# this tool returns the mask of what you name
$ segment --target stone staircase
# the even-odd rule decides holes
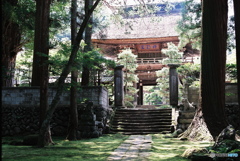
[[[171,131],[172,117],[172,109],[170,108],[161,109],[157,109],[153,107],[148,107],[144,106],[140,108],[124,109],[117,109],[115,113],[114,117],[111,123],[110,129],[112,133],[122,133],[126,135],[143,134],[165,133],[170,133]]]

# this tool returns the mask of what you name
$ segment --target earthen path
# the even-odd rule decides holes
[[[131,135],[128,139],[123,142],[117,149],[112,152],[111,156],[108,157],[108,161],[118,160],[121,161],[148,161],[147,157],[150,155],[150,154],[152,139],[151,135]]]

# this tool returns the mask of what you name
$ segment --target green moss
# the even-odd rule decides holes
[[[50,161],[58,161],[63,160],[70,161],[74,160],[95,161],[105,161],[118,146],[125,140],[130,136],[118,134],[108,134],[98,138],[80,140],[76,141],[72,141],[64,140],[64,138],[58,137],[53,137],[54,142],[58,144],[55,145],[47,146],[44,148],[38,148],[31,146],[15,146],[7,144],[15,140],[20,141],[24,137],[3,137],[2,141],[6,144],[2,144],[2,160],[12,160],[27,161],[25,160],[41,161],[45,160]],[[182,141],[177,138],[167,138],[162,134],[155,134],[151,136],[153,140],[152,146],[148,160],[155,161],[189,161],[189,160],[181,156],[187,148],[200,148],[208,146],[214,143],[204,142],[198,142]]]
[[[154,136],[153,134],[153,141],[151,155],[149,158],[149,160],[154,161],[160,161],[158,160],[165,161],[189,161],[188,159],[181,156],[185,151],[187,149],[191,148],[200,149],[213,144],[214,143],[206,142],[197,142],[183,141],[178,139],[180,138],[165,138],[164,135],[159,134],[155,134]]]
[[[40,161],[44,160],[51,161],[55,161],[64,160],[69,161],[76,160],[93,161],[95,160],[100,161],[104,161],[111,153],[115,149],[129,136],[118,134],[108,134],[98,138],[73,141],[64,140],[64,138],[58,138],[53,137],[54,142],[58,144],[54,145],[48,146],[44,148],[38,148],[31,146],[15,146],[7,144],[2,144],[2,160],[17,160],[22,161],[31,160]],[[17,137],[3,137],[3,142],[8,143],[15,140],[21,140]]]
[[[240,149],[240,142],[233,140],[226,140],[228,139],[224,140],[219,143],[211,149],[212,152],[219,153],[230,153],[230,152],[235,150]]]

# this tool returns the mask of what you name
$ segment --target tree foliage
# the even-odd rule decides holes
[[[179,50],[177,46],[171,42],[166,44],[169,46],[168,47],[168,49],[162,49],[162,51],[160,51],[168,57],[166,59],[165,57],[162,61],[162,64],[168,65],[167,64],[173,63],[177,64],[182,62],[182,54],[184,53],[180,52],[179,51]]]
[[[186,63],[188,64],[184,64],[177,68],[178,73],[181,80],[182,84],[187,84],[191,85],[193,82],[198,80],[199,82],[200,76],[200,64],[196,64]]]
[[[188,64],[184,64],[177,68],[177,70],[180,82],[179,91],[181,94],[179,95],[185,99],[188,99],[187,92],[188,94],[188,87],[195,87],[199,88],[200,74],[200,64],[196,64],[186,63]]]
[[[237,82],[237,65],[235,64],[226,64],[226,80],[228,80],[232,82]]]
[[[131,49],[128,48],[128,49],[123,50],[122,52],[118,54],[118,62],[116,62],[120,65],[124,65],[124,80],[125,92],[124,101],[126,106],[129,107],[134,107],[133,103],[132,103],[134,100],[134,95],[139,91],[135,88],[134,87],[134,83],[136,83],[138,82],[138,78],[136,74],[135,73],[137,66],[136,60],[137,56],[132,53]]]
[[[36,5],[34,0],[16,0],[12,1],[8,0],[4,0],[2,8],[3,10],[3,24],[2,22],[3,30],[3,40],[4,40],[2,57],[3,67],[3,78],[7,78],[2,81],[7,85],[3,86],[13,86],[13,80],[15,69],[15,62],[17,54],[21,51],[28,52],[32,52],[33,48],[33,43],[35,22],[35,18],[36,10],[35,5]],[[64,8],[66,2],[58,1],[59,2],[54,1],[54,5],[51,6],[50,23],[50,38],[51,36],[50,44],[50,48],[53,48],[57,42],[54,40],[54,35],[62,28],[64,23],[67,19],[66,15],[66,11]],[[18,67],[17,73],[19,69]]]
[[[201,11],[201,6],[200,1],[194,0],[188,0],[183,3],[182,18],[178,23],[178,31],[180,35],[180,45],[179,43],[180,48],[184,47],[187,43],[191,42],[194,49],[200,49],[201,47]]]
[[[162,70],[156,71],[157,78],[158,77],[156,81],[158,82],[157,85],[159,89],[158,94],[159,92],[160,97],[162,98],[163,104],[169,104],[169,68],[165,67],[164,68],[160,69]]]
[[[200,50],[202,41],[201,35],[202,17],[202,8],[201,1],[199,0],[187,0],[183,3],[182,18],[178,23],[177,30],[179,32],[180,36],[180,42],[179,47],[181,48],[185,46],[186,44],[191,43],[193,48],[196,49]],[[232,50],[235,46],[235,42],[234,41],[235,37],[234,30],[234,18],[232,15],[228,21],[228,37],[227,42],[228,42],[227,46],[228,50]]]
[[[150,105],[158,105],[162,103],[162,97],[159,96],[159,91],[158,87],[149,87],[151,88],[147,88],[149,89],[145,91],[144,98],[144,102]]]
[[[165,104],[169,104],[169,68],[167,67],[163,67],[161,70],[157,71],[156,72],[157,77],[158,77],[156,81],[157,81],[158,84],[157,85],[159,88],[159,93],[160,97],[162,97],[164,105]],[[169,57],[163,59],[162,62],[162,64],[166,64],[165,65],[174,63],[177,64],[181,63],[182,59],[182,53],[181,51],[180,53],[178,48],[175,44],[171,43],[168,43],[168,49],[163,49],[162,52]]]

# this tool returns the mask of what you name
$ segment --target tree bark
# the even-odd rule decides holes
[[[99,4],[100,0],[96,0],[94,4],[89,10],[89,14],[87,15],[85,15],[85,17],[78,32],[75,40],[75,44],[73,46],[69,60],[67,64],[64,68],[60,76],[57,86],[58,86],[56,94],[44,118],[44,120],[41,127],[39,135],[39,142],[43,142],[44,140],[44,135],[48,129],[53,113],[55,110],[59,101],[64,88],[64,82],[67,76],[70,72],[72,67],[72,65],[76,57],[77,53],[79,49],[80,41],[81,41],[83,37],[83,33],[89,19],[93,11],[97,6]],[[44,147],[46,145],[41,145],[41,147]],[[87,1],[89,0],[84,0]]]
[[[202,33],[202,42],[201,69],[201,91],[203,116],[206,122],[208,128],[211,134],[215,140],[222,130],[228,125],[226,119],[224,110],[225,108],[225,71],[226,61],[227,39],[227,31],[228,9],[228,0],[204,0],[203,3]]]
[[[51,0],[46,0],[44,1],[40,0],[36,0],[36,17],[35,28],[34,47],[33,68],[32,82],[32,86],[40,86],[40,127],[41,127],[45,114],[49,107],[48,102],[48,81],[49,79],[48,66],[49,44],[49,24],[50,8]],[[38,142],[38,146],[40,146],[53,143],[51,137],[50,131],[50,127],[48,125],[48,130],[45,132],[44,137],[44,141],[40,142],[39,140]]]
[[[87,68],[87,64],[83,64],[82,78],[81,85],[82,86],[88,86],[90,81],[90,72],[88,66]]]
[[[199,124],[200,127],[205,127],[206,126],[214,140],[220,133],[228,124],[226,120],[224,109],[225,107],[225,76],[226,54],[227,30],[227,11],[228,7],[227,0],[203,0],[202,26],[202,42],[201,65],[201,82],[200,101],[198,109],[192,123],[184,134],[191,129],[191,130],[197,132],[196,136],[202,135],[202,132],[194,125]],[[188,137],[189,135],[185,135]]]
[[[73,71],[71,71],[71,95],[70,100],[69,119],[69,123],[67,139],[70,140],[77,140],[77,134],[78,120],[77,101],[77,79],[78,73],[76,68],[73,68]],[[77,17],[77,0],[72,0],[71,5],[71,43],[73,46],[75,41],[77,30],[77,21],[76,23]],[[74,63],[75,65],[77,64],[75,63]]]
[[[238,104],[240,109],[240,12],[239,7],[240,9],[240,2],[239,0],[235,0],[233,1],[234,3],[234,11],[235,27],[236,43],[236,51],[237,67],[237,76],[238,88],[237,86],[238,90]]]
[[[34,43],[33,63],[32,72],[32,77],[31,86],[40,86],[42,78],[39,78],[43,76],[42,70],[46,70],[43,68],[47,68],[49,66],[45,66],[44,62],[48,60],[49,46],[49,22],[50,6],[51,0],[42,1],[38,0],[36,0],[36,15]]]
[[[21,31],[19,26],[16,22],[12,21],[12,19],[5,15],[9,15],[7,13],[3,13],[2,20],[2,46],[2,80],[1,78],[2,87],[13,87],[14,85],[14,74],[16,58],[18,52],[22,50],[21,47]],[[7,4],[8,3],[14,7],[16,7],[18,3],[18,0],[6,0],[4,1],[3,2],[3,6]]]
[[[85,30],[85,40],[86,46],[84,48],[84,52],[87,52],[92,50],[91,44],[92,30],[92,25],[93,21],[92,16],[91,16]],[[82,80],[81,85],[84,86],[88,86],[90,82],[90,70],[88,66],[88,64],[84,63],[83,63]],[[89,10],[89,6],[92,6],[93,4],[93,0],[88,0],[85,4],[85,14],[88,14]]]

